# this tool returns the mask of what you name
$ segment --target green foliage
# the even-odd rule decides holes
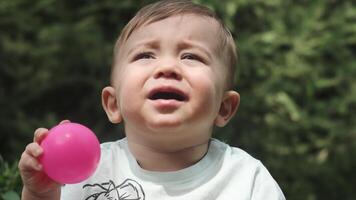
[[[2,160],[1,156],[0,158],[0,199],[7,200],[18,200],[20,199],[19,195],[21,188],[21,182],[19,173],[17,169],[17,163],[10,165]]]
[[[275,0],[264,1],[256,0],[194,0],[215,9],[231,29],[237,40],[240,56],[236,77],[236,89],[241,95],[241,103],[237,115],[227,127],[218,130],[216,136],[233,145],[241,147],[263,162],[280,185],[288,199],[355,199],[356,174],[352,171],[356,166],[356,95],[356,8],[353,1],[347,0],[328,1],[318,0],[311,1]],[[115,127],[109,124],[101,108],[100,97],[101,88],[108,84],[111,58],[111,51],[118,33],[139,8],[151,1],[126,0],[118,1],[105,0],[101,1],[65,1],[41,0],[32,2],[24,0],[2,0],[0,4],[0,139],[3,143],[0,148],[0,154],[12,163],[17,159],[27,143],[31,142],[34,129],[41,126],[49,127],[66,118],[83,123],[94,129],[102,141],[112,140],[122,137],[122,127]],[[19,192],[18,186],[7,186],[6,191]],[[12,164],[6,168],[14,174],[15,169]],[[1,172],[1,180],[7,180],[5,174]],[[13,180],[19,179],[17,174]]]
[[[230,141],[251,151],[267,165],[290,199],[355,199],[356,193],[353,188],[356,182],[356,174],[352,172],[356,164],[354,156],[356,144],[356,86],[356,63],[354,58],[356,45],[356,28],[355,23],[350,23],[356,19],[356,10],[350,1],[267,1],[248,1],[248,3],[237,3],[236,14],[233,18],[237,35],[241,61],[238,69],[236,89],[241,93],[241,106],[229,136]]]
[[[19,195],[15,192],[14,191],[11,191],[7,192],[2,195],[1,196],[3,200],[20,200],[20,199]]]

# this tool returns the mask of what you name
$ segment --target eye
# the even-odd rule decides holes
[[[204,60],[199,56],[195,54],[190,53],[186,53],[182,55],[181,59],[195,60],[201,62],[205,63],[204,62]]]
[[[134,56],[134,60],[133,58],[134,61],[144,59],[154,59],[154,57],[153,53],[149,52],[141,52]]]

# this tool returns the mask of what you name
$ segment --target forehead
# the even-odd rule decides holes
[[[145,24],[133,31],[133,32],[127,40],[123,46],[123,49],[130,48],[134,45],[147,41],[156,40],[162,40],[171,41],[171,44],[174,44],[174,42],[183,40],[195,42],[203,45],[208,48],[215,53],[218,49],[220,41],[219,39],[220,25],[216,20],[210,17],[200,16],[192,14],[183,14],[169,17],[161,20]]]

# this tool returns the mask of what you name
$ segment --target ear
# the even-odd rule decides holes
[[[102,90],[102,105],[107,115],[110,122],[115,123],[113,124],[120,123],[122,120],[122,118],[120,110],[118,106],[116,95],[116,92],[114,88],[110,86],[106,87]]]
[[[214,122],[216,126],[222,127],[226,125],[232,117],[233,117],[237,110],[240,102],[240,96],[237,92],[233,91],[229,91],[225,92],[223,99],[221,103],[220,109],[218,115],[215,120]]]

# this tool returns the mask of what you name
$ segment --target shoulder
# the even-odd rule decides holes
[[[237,147],[233,147],[224,142],[221,141],[216,139],[212,139],[211,142],[211,149],[215,151],[223,152],[224,156],[224,161],[225,161],[231,164],[238,165],[241,167],[247,166],[250,167],[259,168],[257,167],[263,166],[261,162],[253,157],[245,151]]]
[[[111,152],[112,151],[116,151],[121,149],[125,149],[127,145],[127,139],[125,138],[115,141],[113,141],[101,143],[100,148],[101,146],[101,151],[105,153]]]
[[[127,147],[127,139],[125,138],[115,141],[113,141],[101,143],[100,148],[101,146],[101,155],[100,164],[107,163],[105,162],[112,161],[117,157],[126,155]]]
[[[247,195],[256,200],[262,199],[269,200],[281,199],[281,200],[285,199],[283,194],[280,188],[277,183],[267,169],[260,160],[256,159],[245,151],[239,148],[231,146],[225,143],[215,139],[214,138],[210,144],[216,147],[212,149],[219,149],[224,151],[224,154],[221,169],[221,175],[224,176],[230,180],[229,185],[231,184],[233,189],[237,186],[245,189],[245,191],[251,191],[251,194]]]

